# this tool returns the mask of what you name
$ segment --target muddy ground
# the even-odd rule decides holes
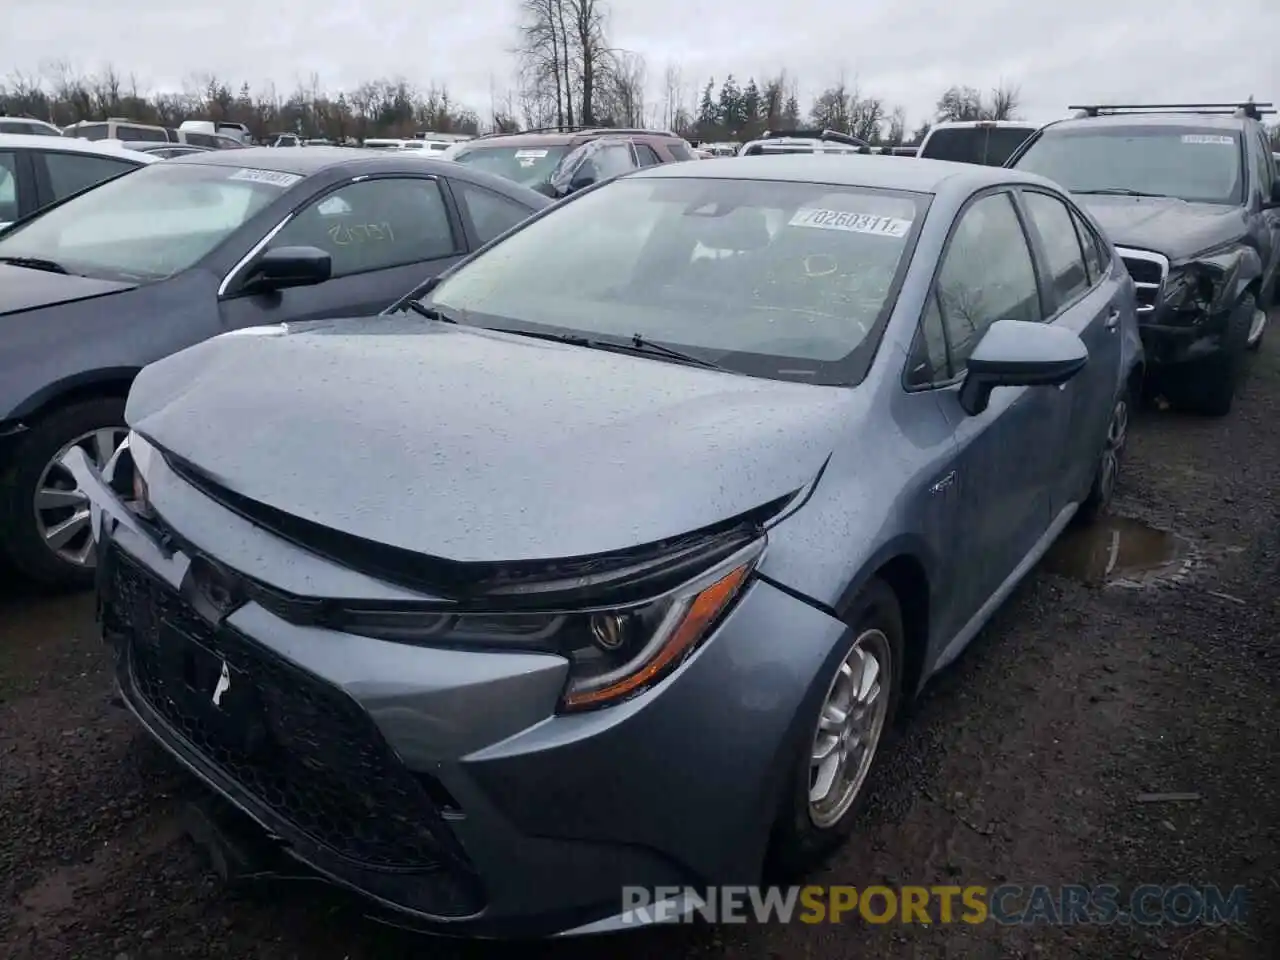
[[[1280,329],[1273,329],[1234,413],[1224,420],[1200,420],[1152,410],[1137,422],[1117,510],[1135,523],[1120,522],[1113,580],[1174,550],[1173,562],[1136,583],[1105,586],[1096,579],[1111,558],[1112,534],[1058,547],[955,666],[933,684],[891,744],[859,831],[816,882],[838,883],[1054,884],[1071,883],[1245,885],[1251,900],[1246,921],[1217,926],[874,926],[855,919],[835,926],[683,927],[599,940],[515,948],[524,954],[618,959],[686,956],[752,958],[939,957],[1273,958],[1280,949],[1280,602]],[[350,901],[310,885],[231,891],[222,886],[177,821],[183,800],[200,792],[110,704],[108,672],[93,630],[90,597],[37,597],[12,585],[0,599],[0,956],[20,960],[183,958],[350,960],[509,954],[513,947],[420,940],[366,922]],[[1189,792],[1193,799],[1140,801],[1140,795]],[[1144,524],[1176,532],[1180,540],[1153,534]]]

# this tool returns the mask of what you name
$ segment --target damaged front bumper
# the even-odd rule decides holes
[[[287,622],[252,600],[215,623],[201,613],[201,567],[216,563],[197,546],[165,538],[112,489],[113,462],[101,476],[74,450],[66,463],[93,504],[102,628],[114,652],[122,697],[147,730],[186,767],[250,818],[272,843],[328,880],[367,897],[381,919],[424,931],[479,937],[536,937],[623,929],[637,922],[622,914],[623,887],[682,887],[757,882],[778,798],[805,733],[798,721],[821,664],[844,632],[842,623],[762,581],[752,581],[728,615],[693,655],[661,683],[625,703],[577,715],[556,712],[567,664],[548,654],[444,649],[381,640]],[[191,488],[169,501],[183,512],[182,532],[218,541],[217,556],[280,557],[280,578],[335,584],[343,569],[285,544]]]

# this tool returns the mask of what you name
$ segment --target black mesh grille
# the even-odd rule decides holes
[[[133,674],[142,698],[227,778],[315,842],[365,867],[434,870],[463,855],[457,848],[443,849],[445,827],[421,782],[397,760],[368,716],[346,695],[228,627],[213,628],[174,591],[115,550],[112,555],[104,624],[129,636]],[[225,663],[231,680],[219,708],[213,706],[213,696]]]

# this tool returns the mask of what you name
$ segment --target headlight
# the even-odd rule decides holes
[[[650,601],[623,606],[569,611],[505,613],[358,609],[347,607],[326,618],[327,627],[388,640],[470,649],[543,651],[562,655],[570,661],[569,677],[560,707],[567,712],[617,704],[650,688],[685,660],[723,617],[748,581],[766,543],[762,537],[682,586]]]
[[[1171,271],[1165,283],[1163,296],[1171,322],[1187,324],[1198,323],[1209,316],[1226,280],[1226,272],[1212,264],[1190,263]]]
[[[103,479],[121,499],[129,509],[145,520],[153,517],[148,486],[134,459],[132,435],[124,440],[111,459],[103,472]]]

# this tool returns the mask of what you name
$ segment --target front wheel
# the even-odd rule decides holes
[[[123,398],[98,398],[60,408],[35,423],[14,452],[13,468],[0,481],[0,546],[19,572],[43,586],[66,588],[89,587],[93,581],[95,559],[90,526],[88,501],[60,460],[71,447],[79,445],[100,469],[127,435]]]
[[[1108,425],[1106,439],[1099,457],[1090,491],[1081,505],[1076,516],[1079,522],[1086,525],[1094,522],[1110,508],[1127,444],[1129,424],[1134,402],[1132,391],[1127,385],[1113,405]]]
[[[1204,415],[1217,417],[1226,415],[1231,411],[1236,393],[1251,326],[1256,315],[1256,299],[1252,293],[1247,293],[1234,310],[1223,335],[1221,348],[1218,353],[1199,362],[1190,373],[1194,379],[1188,386],[1190,393],[1190,406],[1193,411]]]
[[[823,679],[821,699],[796,760],[771,841],[770,869],[786,877],[797,877],[816,865],[848,835],[863,796],[865,784],[879,753],[880,744],[896,712],[901,684],[903,657],[903,627],[900,607],[894,591],[882,580],[872,580],[854,604],[849,621],[851,627],[835,664]]]

